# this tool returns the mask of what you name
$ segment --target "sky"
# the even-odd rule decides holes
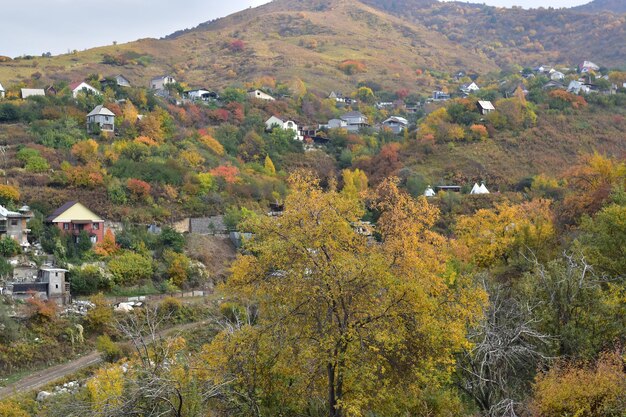
[[[109,45],[115,42],[122,43],[148,37],[159,38],[179,30],[194,27],[203,22],[227,15],[237,11],[267,3],[267,0],[107,0],[102,2],[81,0],[2,0],[3,21],[0,25],[0,55],[14,57],[24,55],[40,55],[45,52],[57,54],[99,46]],[[546,7],[569,7],[589,2],[589,0],[474,0],[473,2],[499,6]]]

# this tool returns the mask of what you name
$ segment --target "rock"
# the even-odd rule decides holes
[[[42,391],[37,394],[36,400],[39,402],[45,401],[46,399],[52,395],[53,394],[47,391]]]

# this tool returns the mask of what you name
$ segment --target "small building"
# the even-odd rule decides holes
[[[580,94],[588,94],[592,91],[590,86],[581,81],[578,81],[575,80],[571,81],[567,88],[567,91],[573,94],[579,95]]]
[[[258,90],[253,90],[248,92],[247,94],[249,98],[257,99],[267,101],[275,101],[275,98],[268,94],[262,91],[257,89]]]
[[[451,98],[450,94],[442,91],[433,91],[432,99],[436,101],[443,101],[448,100]]]
[[[96,127],[97,125],[100,131],[109,132],[114,132],[115,128],[115,114],[108,109],[102,105],[97,105],[87,116],[87,129],[90,134],[98,130]]]
[[[559,90],[564,90],[566,89],[565,85],[558,81],[552,80],[543,85],[542,89],[545,91],[558,89]]]
[[[495,111],[495,108],[491,102],[492,101],[482,101],[482,100],[477,102],[477,105],[478,109],[482,115],[485,115]]]
[[[436,196],[436,194],[432,187],[429,184],[424,192],[424,196],[427,197],[432,197]]]
[[[0,84],[0,98],[5,98],[5,90],[1,83]]]
[[[345,121],[341,119],[330,119],[327,124],[324,125],[320,124],[319,127],[321,129],[347,129],[348,125],[349,124]]]
[[[34,296],[46,300],[53,301],[59,305],[64,305],[69,304],[71,299],[70,292],[70,284],[66,278],[68,270],[60,268],[48,267],[44,266],[39,269],[36,280],[32,282],[13,283],[11,290],[12,297],[16,299],[27,299]]]
[[[36,89],[22,88],[21,91],[21,99],[25,99],[29,97],[40,96],[45,96],[45,90],[43,89]]]
[[[471,82],[473,83],[461,85],[459,89],[465,95],[469,95],[475,92],[480,90],[480,88],[475,82]]]
[[[484,184],[482,181],[480,187],[476,182],[474,185],[471,191],[470,190],[470,194],[475,195],[488,194],[490,193]]]
[[[393,133],[398,134],[402,133],[406,129],[408,128],[408,122],[405,118],[397,116],[392,116],[382,122],[382,126],[391,129]]]
[[[553,81],[561,81],[565,79],[565,74],[559,71],[554,70],[554,71],[550,73],[550,79]]]
[[[130,82],[127,78],[120,74],[119,74],[114,77],[114,78],[117,84],[117,86],[124,87],[131,87],[131,83]]]
[[[154,89],[155,90],[164,90],[167,85],[176,83],[176,81],[173,76],[169,75],[164,75],[157,77],[153,78],[150,82],[150,88]]]
[[[583,62],[579,64],[578,68],[580,73],[596,72],[599,71],[600,67],[594,63],[590,61],[583,61]]]
[[[7,236],[12,238],[23,248],[30,246],[30,245],[27,239],[27,235],[29,231],[27,222],[33,217],[33,213],[28,206],[24,206],[17,211],[18,212],[11,211],[0,205],[0,237]]]
[[[297,124],[291,120],[285,121],[275,116],[271,116],[265,123],[266,131],[271,131],[277,127],[286,130],[293,130],[295,133],[295,138],[301,141],[304,139]]]
[[[188,90],[183,93],[185,98],[192,100],[199,100],[207,102],[211,100],[215,100],[219,98],[218,94],[209,90],[201,88],[196,89]]]
[[[58,92],[54,85],[49,85],[45,90],[46,97],[47,96],[56,96]]]
[[[70,234],[77,239],[81,232],[85,231],[90,237],[91,242],[95,244],[103,241],[104,235],[104,220],[81,203],[75,201],[71,201],[56,209],[46,220],[47,223],[55,225],[63,234]]]
[[[78,94],[82,92],[86,94],[90,94],[99,95],[101,94],[101,92],[92,86],[85,82],[77,82],[70,84],[70,86],[69,87],[71,91],[74,98],[75,98],[79,95]]]
[[[461,191],[461,186],[451,185],[443,185],[441,186],[437,186],[436,188],[437,192],[441,191],[446,192],[453,192],[460,193]]]
[[[356,111],[350,112],[345,114],[341,116],[341,120],[343,120],[347,125],[345,128],[350,132],[358,132],[360,129],[365,128],[370,126],[368,122],[368,118],[360,112]],[[329,123],[330,126],[330,120]]]

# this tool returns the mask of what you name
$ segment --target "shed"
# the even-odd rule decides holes
[[[491,102],[492,101],[482,101],[482,100],[477,102],[477,106],[482,115],[485,115],[494,111],[495,111],[495,108]]]

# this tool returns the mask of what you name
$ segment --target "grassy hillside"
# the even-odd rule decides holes
[[[594,0],[589,3],[575,8],[577,10],[588,12],[603,12],[622,13],[626,13],[626,4],[621,0]]]

